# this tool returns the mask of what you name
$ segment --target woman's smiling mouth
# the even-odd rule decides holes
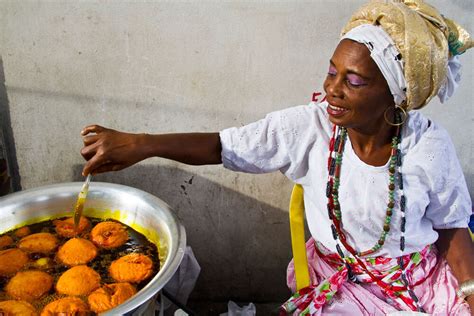
[[[327,113],[330,115],[335,116],[340,116],[344,114],[348,111],[347,109],[335,106],[332,105],[328,103],[327,109]]]

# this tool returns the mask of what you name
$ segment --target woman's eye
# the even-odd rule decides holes
[[[364,86],[366,84],[362,84],[357,82],[353,82],[349,80],[346,81],[350,84],[349,85],[356,87]]]
[[[330,66],[328,71],[328,75],[333,76],[335,76],[337,73],[335,68],[331,66]]]
[[[358,87],[367,85],[366,81],[365,81],[361,78],[357,76],[348,75],[347,77],[347,81],[351,86]]]

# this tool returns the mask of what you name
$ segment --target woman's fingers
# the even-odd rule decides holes
[[[92,135],[83,136],[83,142],[85,146],[88,146],[96,142],[99,138],[100,137],[96,134]]]
[[[86,155],[92,155],[85,165],[84,166],[82,174],[86,176],[90,173],[96,174],[101,172],[97,172],[100,167],[111,163],[110,161],[105,159],[102,155],[96,154],[94,151],[92,154],[86,153]]]
[[[87,135],[91,133],[95,133],[97,134],[107,129],[99,125],[88,125],[90,126],[86,126],[81,132],[82,137],[83,136]]]
[[[84,146],[81,151],[81,154],[87,162],[84,166],[83,171],[83,175],[101,173],[109,171],[115,171],[123,169],[141,160],[140,155],[133,149],[136,147],[137,135],[128,133],[120,132],[112,129],[108,129],[98,125],[91,125],[84,128],[81,133],[83,138]]]
[[[119,163],[115,163],[106,161],[102,164],[98,166],[97,165],[96,163],[101,163],[99,162],[93,162],[93,164],[89,164],[90,160],[84,167],[83,171],[83,175],[85,176],[89,173],[92,173],[93,175],[111,171],[118,171],[123,169],[127,167],[127,165]]]
[[[84,147],[82,148],[80,152],[84,159],[88,161],[89,160],[95,155],[96,151],[96,150],[95,146],[91,145],[90,146]]]

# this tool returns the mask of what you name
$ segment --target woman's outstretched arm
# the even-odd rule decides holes
[[[161,157],[192,165],[221,164],[221,147],[219,133],[192,133],[170,134],[159,134],[155,135],[147,134],[135,134],[122,132],[96,125],[91,125],[84,128],[80,134],[83,136],[84,146],[80,153],[87,161],[83,169],[83,176],[91,173],[95,174],[110,171],[117,171],[128,167],[138,162],[151,157]]]

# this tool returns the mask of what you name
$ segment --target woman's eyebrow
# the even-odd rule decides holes
[[[357,71],[353,69],[349,68],[348,67],[346,72],[349,74],[353,74],[358,76],[364,79],[368,80],[372,79],[371,78],[364,75],[363,75]],[[332,59],[330,59],[330,65],[335,66],[336,66]]]

